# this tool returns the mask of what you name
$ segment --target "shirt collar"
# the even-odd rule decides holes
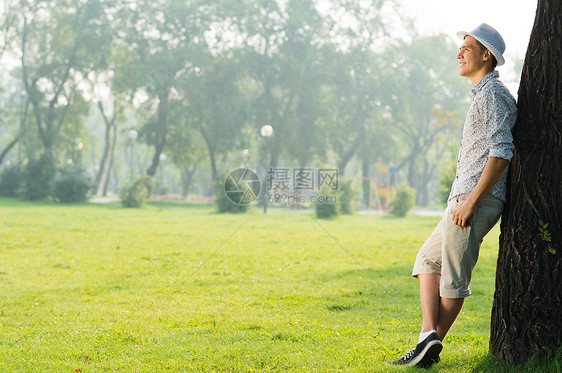
[[[493,79],[495,79],[499,78],[499,72],[495,70],[487,74],[473,87],[471,91],[473,95],[474,95],[481,91],[484,86],[490,81]]]

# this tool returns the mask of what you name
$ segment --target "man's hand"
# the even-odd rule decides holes
[[[479,202],[492,188],[499,179],[504,170],[510,162],[505,159],[494,157],[490,157],[485,166],[480,179],[475,187],[466,200],[459,201],[452,215],[452,220],[456,225],[467,228]]]
[[[462,200],[458,202],[457,207],[453,210],[452,215],[452,221],[457,225],[463,227],[468,227],[471,219],[477,206],[472,204],[466,200]]]

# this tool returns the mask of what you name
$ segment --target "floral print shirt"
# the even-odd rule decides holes
[[[496,157],[511,160],[513,153],[513,139],[511,131],[516,121],[517,111],[515,100],[503,83],[499,79],[498,71],[492,71],[483,77],[472,89],[472,101],[463,128],[463,135],[459,152],[456,175],[449,198],[449,200],[459,195],[472,192],[479,180],[489,157]],[[491,195],[506,202],[506,185],[508,168],[506,167],[500,178],[490,191]]]

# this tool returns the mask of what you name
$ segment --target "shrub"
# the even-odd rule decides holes
[[[151,182],[151,177],[147,175],[143,175],[145,176],[138,177],[125,185],[120,189],[118,194],[121,201],[123,207],[130,208],[137,208],[142,206],[148,196],[148,192],[150,188]]]
[[[398,190],[394,199],[390,203],[390,213],[395,216],[402,217],[406,215],[410,211],[414,204],[415,200],[415,190],[407,185],[402,185]]]
[[[60,170],[60,175],[55,179],[53,191],[53,196],[57,198],[60,202],[67,203],[84,201],[87,199],[89,190],[91,189],[92,181],[85,173],[81,167],[71,165]]]
[[[456,162],[445,162],[440,172],[439,191],[440,201],[446,205],[456,173]]]
[[[35,200],[47,197],[51,194],[54,179],[56,174],[56,170],[54,156],[49,152],[42,153],[42,155],[35,159],[29,160],[23,171],[23,181],[22,196],[26,199],[31,200]]]
[[[346,180],[348,181],[343,181],[339,183],[338,203],[339,207],[339,211],[343,214],[352,214],[355,208],[354,204],[354,200],[356,192],[352,186],[351,180]]]
[[[218,184],[216,188],[217,194],[217,198],[216,198],[218,210],[219,213],[244,213],[248,210],[249,204],[239,204],[232,202],[230,198],[226,194],[225,190],[227,189],[231,190],[232,188],[226,183],[232,183],[231,179],[227,178],[225,180],[225,185]]]
[[[318,218],[322,218],[327,219],[335,217],[339,214],[339,206],[337,200],[337,196],[335,192],[324,186],[317,197],[317,201],[315,205],[316,215]]]
[[[6,168],[0,175],[0,195],[7,197],[14,197],[18,195],[21,191],[23,180],[23,169],[17,165]]]

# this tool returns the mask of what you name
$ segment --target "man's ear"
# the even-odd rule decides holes
[[[488,61],[491,57],[491,53],[487,48],[484,52],[484,57],[483,55],[484,61]]]

